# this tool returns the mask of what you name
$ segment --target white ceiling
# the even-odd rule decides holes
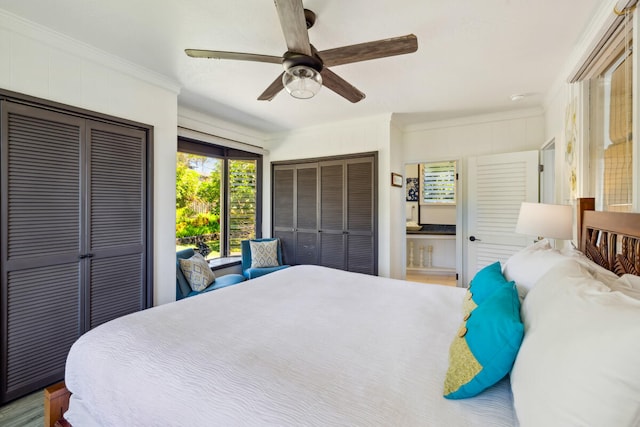
[[[188,58],[183,52],[185,48],[205,49],[281,55],[287,50],[273,1],[265,0],[0,0],[0,8],[77,39],[171,78],[181,85],[179,104],[266,132],[279,131],[380,114],[396,113],[406,123],[541,106],[544,96],[556,79],[572,49],[602,0],[306,0],[303,5],[317,13],[317,23],[309,31],[311,43],[320,50],[414,33],[418,39],[418,51],[412,54],[333,67],[334,71],[366,94],[364,101],[353,104],[325,88],[311,100],[296,100],[283,91],[272,101],[256,101],[257,96],[283,71],[278,64]],[[516,104],[509,99],[515,93],[528,94],[525,99]]]

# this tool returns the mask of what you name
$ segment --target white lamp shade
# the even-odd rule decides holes
[[[515,232],[522,234],[557,239],[570,240],[573,236],[572,220],[573,214],[572,206],[567,205],[558,205],[537,203],[523,202],[521,206]]]

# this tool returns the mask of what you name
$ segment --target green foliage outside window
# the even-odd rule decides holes
[[[194,214],[189,208],[178,208],[176,211],[176,237],[179,238],[218,233],[220,225],[219,220],[219,216],[212,213],[208,213]]]
[[[214,158],[179,152],[176,167],[176,224],[177,250],[187,247],[195,247],[197,243],[205,243],[212,251],[207,258],[220,256],[220,247],[222,192],[222,176],[223,160]],[[240,240],[255,237],[256,213],[256,184],[257,162],[253,160],[236,160],[230,159],[228,163],[229,173],[229,215],[228,236],[231,254],[240,254]]]
[[[241,250],[240,245],[241,240],[250,239],[255,237],[256,212],[256,160],[229,160],[229,192],[230,196],[229,217],[229,228],[230,250],[231,254],[240,254]]]

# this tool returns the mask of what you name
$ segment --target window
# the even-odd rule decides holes
[[[596,170],[598,186],[596,187],[598,204],[600,209],[608,211],[630,211],[632,206],[632,167],[633,163],[632,146],[632,54],[622,57],[604,73],[604,105],[599,107],[597,112],[604,115],[603,120],[604,124],[602,133],[594,138],[598,155]]]
[[[588,148],[592,173],[591,172],[589,184],[595,194],[597,210],[612,211],[631,211],[633,202],[633,141],[632,137],[633,117],[633,93],[634,57],[632,53],[633,23],[633,6],[612,15],[610,26],[591,54],[569,82],[586,82],[588,88],[589,102],[588,106],[589,144]],[[573,151],[573,143],[567,147],[567,159],[572,161]],[[576,137],[571,137],[570,141],[575,142]]]
[[[420,165],[421,192],[420,204],[425,205],[452,204],[456,203],[456,161],[444,161],[442,162],[435,162],[425,163]]]
[[[229,249],[230,255],[241,255],[241,241],[256,237],[256,219],[257,205],[256,188],[257,190],[256,160],[237,160],[231,159],[228,161],[229,169],[228,178],[229,196],[229,207],[228,211],[229,219],[229,228],[228,232],[229,240]]]
[[[178,144],[178,152],[176,170],[176,251],[187,248],[197,248],[208,259],[237,255],[241,253],[241,240],[258,237],[261,220],[259,198],[261,167],[261,155],[180,138]]]

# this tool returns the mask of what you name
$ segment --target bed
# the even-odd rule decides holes
[[[415,283],[351,273],[315,266],[297,266],[211,293],[163,305],[108,322],[82,336],[71,349],[67,361],[65,383],[72,396],[62,422],[76,427],[136,425],[190,426],[341,425],[366,426],[477,426],[583,425],[584,417],[601,425],[640,425],[640,372],[635,358],[640,352],[640,287],[634,282],[640,268],[640,214],[585,213],[579,217],[582,225],[581,246],[586,252],[561,252],[539,243],[515,255],[503,267],[504,278],[518,282],[525,335],[510,374],[470,399],[443,399],[443,385],[449,374],[450,348],[465,322],[464,300],[469,296],[467,289]],[[589,336],[590,318],[600,310],[603,314]],[[595,365],[607,365],[590,377]],[[574,332],[578,321],[587,331]]]

